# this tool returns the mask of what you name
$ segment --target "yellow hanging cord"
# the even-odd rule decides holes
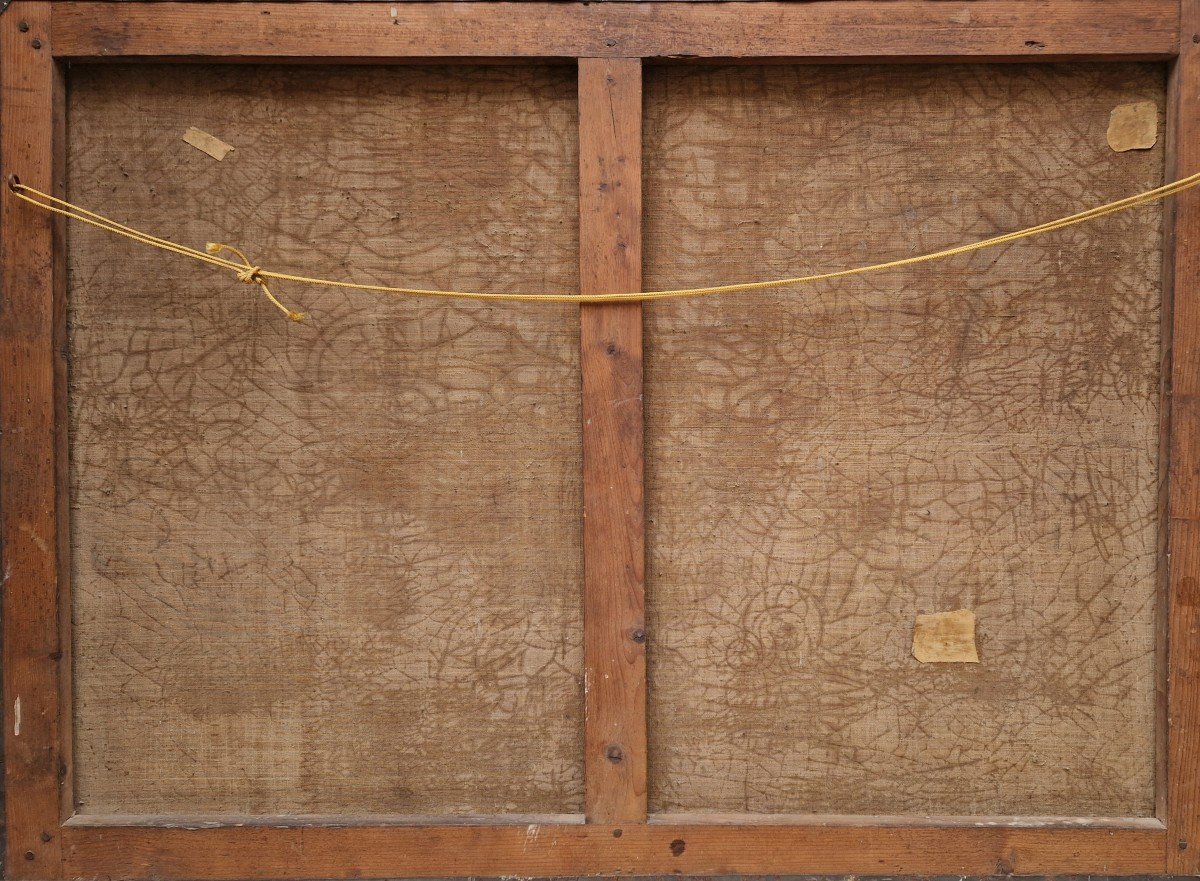
[[[15,175],[9,178],[9,188],[14,196],[30,204],[149,246],[204,262],[233,271],[240,282],[258,285],[270,302],[293,320],[301,320],[305,314],[289,309],[274,296],[267,284],[268,279],[406,296],[438,297],[490,301],[599,303],[648,301],[706,295],[761,290],[830,280],[930,262],[993,247],[1070,226],[1160,200],[1200,185],[1200,172],[1163,186],[1055,220],[979,241],[921,255],[846,269],[795,277],[701,287],[629,293],[571,294],[497,293],[409,288],[357,283],[268,271],[252,263],[240,249],[220,243],[208,243],[204,252],[148,234],[22,184]],[[227,251],[240,258],[241,264],[220,256]]]

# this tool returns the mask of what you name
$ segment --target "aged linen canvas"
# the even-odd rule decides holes
[[[646,312],[650,805],[658,812],[1130,816],[1153,814],[1162,212],[1154,207],[948,262],[804,288],[654,304]],[[731,282],[830,269],[913,255],[1033,224],[1157,186],[1163,175],[1163,147],[1116,154],[1105,140],[1111,111],[1121,103],[1164,102],[1164,71],[1153,65],[1013,67],[663,67],[647,72],[645,119],[646,284],[652,288]],[[916,615],[967,608],[976,615],[979,664],[921,664],[910,653]]]
[[[69,247],[71,557],[74,586],[75,783],[81,813],[368,814],[448,815],[579,812],[582,805],[582,703],[578,318],[574,307],[403,300],[283,284],[275,292],[311,317],[293,324],[266,302],[257,287],[74,224]],[[308,274],[435,287],[560,290],[577,284],[577,114],[573,68],[73,67],[70,81],[69,198],[198,248],[213,240],[238,245],[264,265]],[[235,147],[220,163],[180,140],[193,125]]]

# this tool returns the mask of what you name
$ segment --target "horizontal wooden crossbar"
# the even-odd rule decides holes
[[[122,58],[236,61],[251,59],[332,60],[622,57],[868,60],[872,59],[1041,61],[1067,59],[1164,59],[1178,53],[1179,3],[1168,0],[1116,3],[1105,0],[930,2],[926,0],[835,0],[811,3],[497,3],[151,3],[61,2],[53,4],[53,55],[73,59]]]
[[[63,829],[64,876],[176,879],[368,878],[485,875],[556,876],[582,874],[930,874],[1152,874],[1163,871],[1165,833],[1161,828],[1080,828],[1058,824],[1043,828],[920,825],[919,820],[910,825],[709,825],[662,823],[643,824],[418,826],[252,826],[192,829],[69,825]]]

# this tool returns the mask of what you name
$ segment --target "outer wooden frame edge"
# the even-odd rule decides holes
[[[69,740],[69,720],[60,690],[69,661],[62,651],[60,613],[67,606],[58,505],[65,431],[60,404],[66,365],[56,345],[61,338],[65,286],[63,222],[47,213],[25,211],[4,185],[0,194],[0,439],[0,530],[4,593],[3,627],[7,876],[14,878],[47,878],[61,875],[60,822],[67,767],[60,746]],[[0,131],[0,159],[6,174],[17,171],[25,183],[54,194],[64,191],[63,163],[64,87],[60,72],[50,53],[51,2],[25,2],[0,19],[0,100],[4,109]]]
[[[1200,195],[1191,190],[1176,197],[1167,212],[1164,285],[1169,284],[1173,301],[1171,349],[1168,575],[1167,612],[1167,728],[1165,788],[1167,871],[1178,874],[1200,874]],[[1167,176],[1171,178],[1200,169],[1200,0],[1181,0],[1181,50],[1172,72],[1169,93],[1169,148]]]
[[[933,60],[1052,60],[1098,58],[1166,58],[1176,54],[1178,42],[1178,0],[1139,0],[1134,4],[1103,0],[937,0],[826,0],[822,2],[624,3],[406,3],[350,2],[278,4],[244,2],[206,3],[64,2],[54,4],[55,54],[68,58],[295,59],[330,59],[660,57]]]
[[[1042,874],[1154,874],[1163,871],[1163,830],[974,827],[760,826],[645,824],[563,826],[514,826],[290,828],[228,827],[218,829],[64,828],[66,876],[84,878],[210,879],[220,881],[290,878],[323,879],[470,876],[563,876],[593,874],[706,874],[910,874],[935,875]]]
[[[6,192],[0,207],[0,439],[0,515],[5,585],[5,686],[8,813],[7,876],[17,878],[98,877],[208,879],[651,873],[1023,874],[1200,872],[1200,644],[1200,486],[1196,445],[1200,344],[1194,280],[1200,264],[1200,198],[1188,193],[1178,205],[1173,377],[1170,502],[1169,728],[1164,829],[1109,821],[992,826],[875,817],[842,824],[798,817],[796,822],[645,820],[645,763],[626,777],[589,778],[590,825],[371,825],[330,826],[256,825],[198,829],[60,822],[61,781],[69,772],[69,681],[58,619],[69,609],[56,490],[63,465],[61,314],[64,277],[62,225],[42,215],[18,214]],[[721,56],[815,60],[1018,60],[1166,58],[1179,52],[1179,20],[1175,0],[1146,0],[1135,7],[1096,0],[942,2],[859,0],[785,6],[775,3],[618,5],[396,4],[400,15],[379,3],[229,4],[51,2],[18,0],[0,22],[0,81],[4,102],[0,155],[5,171],[18,166],[26,182],[52,192],[62,187],[62,81],[50,56],[96,60],[107,57],[221,61],[612,56]],[[1175,71],[1174,166],[1181,173],[1200,166],[1200,75],[1191,37],[1200,0],[1184,0],[1184,51]],[[641,692],[644,739],[644,657],[636,651],[621,659]],[[632,386],[632,365],[599,387]],[[581,70],[618,70],[626,62],[581,62]],[[595,230],[601,237],[623,229],[611,216]],[[624,715],[636,747],[637,711]],[[620,321],[621,338],[632,343],[632,321]],[[495,28],[495,17],[508,11],[512,28]],[[621,200],[601,197],[598,210],[612,210]],[[595,284],[623,284],[601,270]],[[627,243],[635,247],[639,220],[633,219]],[[636,387],[640,394],[640,309]],[[636,461],[640,470],[640,402]],[[22,696],[20,729],[13,710]],[[628,445],[617,461],[633,462]]]

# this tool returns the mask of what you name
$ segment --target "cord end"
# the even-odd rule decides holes
[[[10,192],[16,193],[21,186],[22,186],[18,175],[14,173],[10,173],[7,178],[7,185]]]
[[[288,310],[287,317],[293,321],[298,322],[302,322],[308,317],[308,313],[304,312],[299,312]]]

